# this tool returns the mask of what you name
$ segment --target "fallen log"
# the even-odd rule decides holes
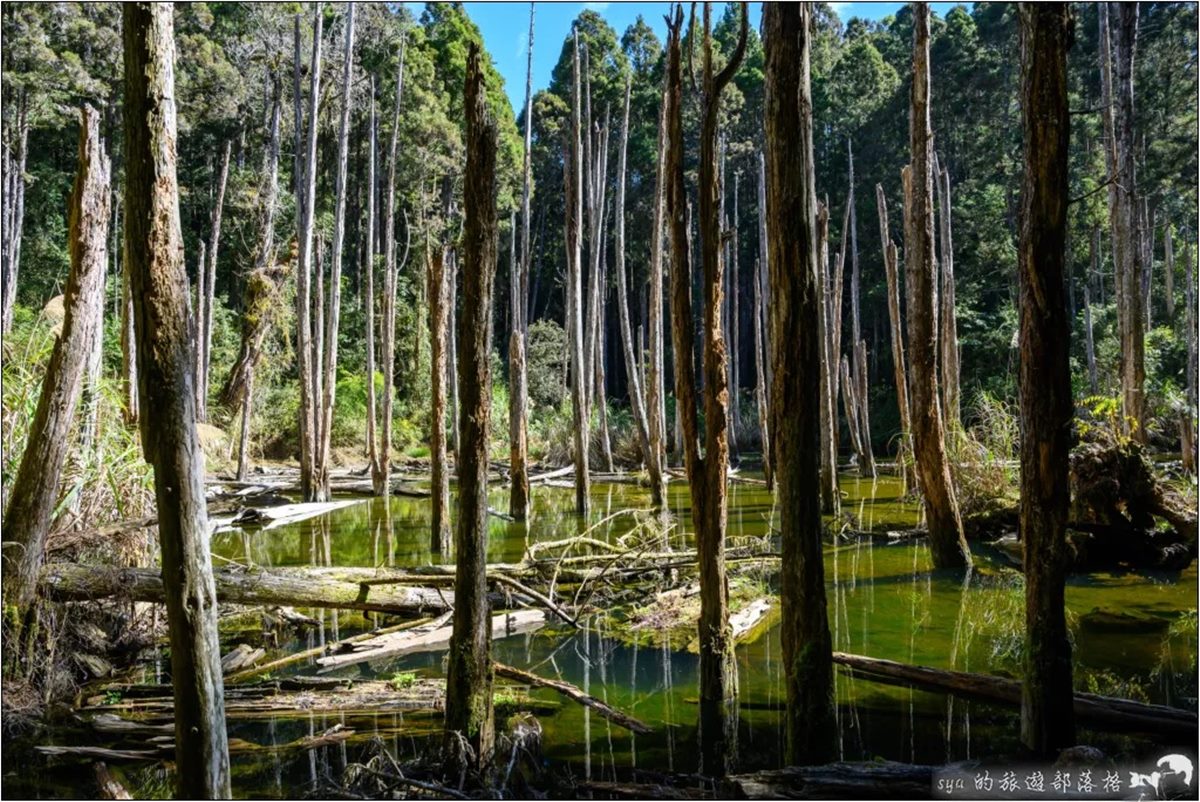
[[[354,652],[330,655],[317,659],[318,673],[325,673],[353,664],[381,660],[415,652],[437,650],[445,647],[449,643],[453,627],[441,618],[424,626],[363,641],[354,645]],[[545,623],[545,612],[537,609],[522,609],[494,616],[492,620],[492,638],[497,639],[536,630]]]
[[[573,473],[575,464],[571,463],[564,467],[552,470],[529,477],[529,484],[531,485],[567,476]]]
[[[443,612],[453,607],[453,591],[400,585],[390,585],[376,588],[324,576],[317,570],[280,568],[268,570],[235,568],[214,569],[218,600],[222,603],[265,605],[291,605],[303,607],[362,610],[406,616]],[[84,601],[107,597],[117,597],[146,602],[164,602],[164,592],[160,572],[154,569],[122,568],[53,562],[42,569],[39,586],[42,594],[60,601]]]
[[[930,766],[904,764],[884,761],[867,763],[836,763],[819,766],[793,767],[729,776],[720,784],[718,797],[740,799],[835,799],[913,799],[930,797],[933,792],[934,769]]]
[[[493,667],[496,675],[519,682],[539,687],[549,688],[575,701],[596,711],[603,718],[635,733],[647,734],[653,731],[651,727],[637,719],[614,708],[577,687],[564,681],[545,678],[511,666],[494,662]]]
[[[834,652],[833,662],[851,670],[855,677],[890,684],[897,684],[953,694],[964,697],[1010,705],[1019,705],[1021,701],[1021,681],[974,673],[905,664],[884,659]],[[1195,739],[1198,721],[1196,712],[1181,709],[1086,693],[1074,693],[1074,710],[1077,721],[1115,731],[1153,734],[1173,738]]]
[[[132,796],[112,773],[103,761],[98,761],[93,765],[98,791],[98,798],[109,800],[132,800]]]
[[[265,656],[266,652],[264,648],[257,648],[241,642],[221,659],[222,673],[227,674],[232,674],[251,667]]]

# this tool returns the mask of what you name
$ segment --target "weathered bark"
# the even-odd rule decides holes
[[[1100,229],[1095,227],[1089,246],[1090,254],[1090,264],[1089,281],[1085,282],[1084,291],[1085,319],[1086,351],[1089,386],[1092,395],[1097,395],[1099,391],[1098,377],[1094,343],[1092,310],[1090,300],[1090,276],[1098,271]]]
[[[346,30],[343,61],[342,110],[338,143],[338,157],[335,187],[335,211],[329,286],[329,303],[324,334],[324,360],[322,368],[321,420],[314,480],[316,501],[329,498],[329,478],[332,424],[336,395],[341,297],[342,258],[345,232],[346,195],[350,116],[352,102],[353,54],[355,31],[355,4],[349,1],[346,5]]]
[[[69,205],[69,239],[70,267],[64,299],[65,316],[43,379],[41,393],[4,518],[5,555],[3,565],[5,600],[25,615],[33,602],[54,506],[58,498],[60,476],[70,442],[69,437],[86,370],[101,321],[106,267],[110,195],[110,163],[100,139],[98,113],[91,106],[85,106],[80,113],[79,164]]]
[[[130,280],[128,272],[128,258],[122,257],[122,284],[120,326],[120,341],[122,356],[122,415],[127,426],[136,426],[139,420],[137,349],[134,332],[133,301],[130,289]]]
[[[176,776],[178,796],[190,798],[228,798],[231,793],[217,622],[216,596],[209,553],[202,456],[196,431],[194,395],[194,355],[186,300],[188,280],[184,266],[175,160],[176,148],[173,10],[166,4],[131,4],[123,7],[125,80],[124,104],[125,190],[125,254],[135,312],[141,407],[155,414],[141,416],[142,450],[154,469],[163,580],[166,601],[175,707]]]
[[[464,177],[464,262],[462,314],[459,319],[459,384],[463,402],[460,414],[461,445],[457,457],[459,484],[456,542],[455,609],[447,675],[446,730],[446,767],[452,776],[469,767],[489,764],[495,735],[492,696],[491,629],[486,586],[488,437],[490,418],[491,295],[497,255],[496,168],[497,137],[495,124],[487,110],[479,45],[473,42],[468,55],[465,94],[467,164]]]
[[[935,173],[934,177],[938,207],[940,242],[940,282],[938,323],[939,371],[942,394],[943,423],[947,431],[953,436],[962,429],[959,384],[959,366],[952,231],[952,208],[949,171],[945,163],[935,159]]]
[[[887,285],[889,317],[893,363],[893,376],[897,397],[901,428],[898,461],[906,465],[901,473],[907,486],[913,477],[907,463],[911,450],[911,427],[908,394],[908,382],[903,334],[903,322],[901,317],[898,269],[898,251],[890,237],[886,198],[881,184],[876,184],[876,196],[880,227],[880,236],[884,251],[884,261]],[[904,184],[911,180],[909,168],[905,167]]]
[[[591,363],[586,361],[583,328],[582,277],[583,270],[580,234],[583,216],[583,159],[580,124],[580,106],[581,100],[578,32],[573,31],[573,88],[570,133],[564,161],[564,182],[567,200],[564,221],[568,268],[567,309],[570,374],[574,427],[574,450],[576,513],[585,517],[590,507],[589,497],[590,485],[588,463],[590,412],[588,406],[586,385]]]
[[[606,471],[612,473],[614,469],[608,413],[606,370],[605,366],[607,359],[607,319],[606,315],[607,299],[607,241],[601,233],[601,264],[597,275],[598,301],[594,327],[596,333],[594,354],[593,389],[591,395],[591,404],[598,412],[598,432]],[[605,148],[607,148],[607,137],[605,137]]]
[[[451,526],[448,512],[449,500],[449,472],[447,463],[446,420],[447,331],[449,299],[445,274],[446,249],[440,246],[431,250],[426,248],[427,282],[431,352],[431,402],[430,425],[431,497],[431,548],[434,553],[442,553],[450,546]]]
[[[295,160],[298,250],[296,284],[296,350],[300,388],[300,457],[301,497],[306,501],[320,500],[318,487],[314,485],[318,432],[316,369],[313,359],[313,334],[311,289],[315,219],[314,211],[315,201],[317,135],[321,69],[321,45],[324,15],[319,10],[315,13],[312,55],[309,67],[309,97],[306,140],[302,141],[302,127],[301,76],[300,20],[298,15],[295,22],[294,73],[295,127]]]
[[[398,264],[396,250],[395,217],[396,169],[401,107],[403,98],[405,56],[407,47],[407,36],[403,36],[397,63],[396,81],[388,159],[387,190],[384,205],[383,232],[384,267],[383,288],[380,311],[381,368],[384,376],[379,445],[376,450],[376,461],[372,475],[372,484],[376,495],[387,496],[391,486],[390,477],[395,371],[395,331],[398,273],[408,257],[411,232],[405,215],[406,244],[404,256]]]
[[[358,610],[405,616],[445,612],[454,605],[454,596],[450,591],[396,584],[364,585],[359,579],[366,581],[378,576],[373,569],[349,569],[331,574],[320,570],[281,568],[249,571],[239,568],[223,568],[213,571],[216,596],[220,603],[255,605],[286,605],[332,609]],[[61,601],[87,601],[109,597],[117,597],[140,602],[164,602],[165,591],[161,572],[155,569],[117,568],[70,563],[51,563],[42,568],[37,579],[42,593]]]
[[[768,491],[774,491],[774,473],[769,455],[771,451],[769,413],[766,389],[765,363],[768,358],[764,341],[762,321],[762,287],[758,277],[762,269],[759,263],[756,259],[753,292],[754,338],[756,381],[755,392],[759,426],[760,443],[764,476]],[[823,479],[822,484],[823,489],[825,484]]]
[[[848,166],[848,191],[847,206],[849,214],[849,227],[851,270],[851,374],[854,387],[854,402],[851,412],[857,419],[859,453],[858,458],[859,475],[874,477],[876,472],[870,433],[867,385],[865,344],[861,334],[860,309],[861,282],[858,258],[856,200],[852,147],[849,140],[847,144]]]
[[[520,261],[514,268],[512,287],[512,333],[510,337],[510,485],[509,513],[516,521],[524,521],[529,516],[530,494],[528,472],[528,396],[526,350],[530,263],[531,253],[531,223],[530,204],[532,177],[532,69],[535,4],[531,2],[527,54],[522,204],[521,209],[521,226],[522,232]],[[512,236],[516,237],[515,225]]]
[[[653,215],[652,220],[650,266],[650,289],[647,314],[649,333],[649,367],[647,373],[648,434],[650,448],[649,467],[652,505],[657,508],[665,504],[666,427],[664,374],[663,287],[663,244],[662,240],[666,185],[665,156],[667,98],[666,73],[660,99]]]
[[[628,309],[628,286],[625,263],[625,190],[631,84],[631,76],[626,75],[624,108],[618,159],[614,215],[615,221],[615,266],[617,277],[617,302],[627,378],[628,392],[636,433],[646,466],[651,475],[651,487],[661,486],[661,466],[657,461],[650,445],[646,403],[642,390]]]
[[[768,275],[768,254],[769,248],[765,217],[766,197],[765,156],[760,148],[758,155],[758,171],[757,194],[759,255],[756,277],[762,298],[761,313],[755,324],[760,328],[763,342],[759,358],[764,364],[764,381],[761,391],[764,407],[760,409],[760,425],[763,429],[762,437],[764,442],[762,457],[765,477],[769,486],[773,486],[774,462],[773,453],[770,447],[769,416],[771,384],[773,374],[770,356],[771,336],[768,321],[769,288]],[[834,443],[834,461],[836,465],[836,443]]]
[[[846,355],[841,355],[840,362],[841,392],[843,404],[843,413],[846,421],[851,447],[860,461],[860,472],[863,449],[859,428],[857,392]]]
[[[1133,63],[1137,29],[1137,3],[1116,3],[1118,21],[1110,34],[1109,6],[1099,5],[1101,80],[1109,175],[1109,201],[1121,350],[1120,371],[1123,411],[1122,421],[1128,434],[1144,443],[1144,326],[1140,278],[1143,259],[1136,198],[1137,187],[1134,146]]]
[[[818,239],[809,62],[811,15],[809,6],[769,3],[763,13],[766,83],[767,220],[769,243],[774,376],[771,423],[776,436],[777,498],[783,554],[781,562],[782,635],[787,705],[785,715],[786,759],[789,764],[823,762],[834,754],[835,728],[831,637],[827,619],[821,537],[820,460],[820,369],[824,333],[819,327]]]
[[[445,253],[445,263],[448,274],[448,293],[447,297],[448,311],[448,361],[447,380],[449,387],[449,423],[448,448],[457,457],[460,447],[460,387],[458,377],[458,300],[459,296],[458,285],[459,267],[457,246],[452,239]],[[457,214],[456,209],[447,219]]]
[[[730,305],[730,320],[731,404],[731,448],[734,454],[738,453],[737,437],[741,429],[740,390],[740,295],[738,234],[740,226],[738,196],[739,196],[740,172],[735,172],[734,177],[733,208],[733,224],[729,235]]]
[[[855,402],[854,406],[858,420],[861,454],[859,469],[860,475],[875,478],[876,470],[871,437],[869,410],[866,345],[865,340],[859,339],[853,346],[852,352],[854,361]]]
[[[1192,474],[1196,474],[1196,442],[1197,386],[1197,330],[1195,280],[1192,261],[1191,240],[1187,239],[1184,245],[1187,357],[1186,380],[1186,405],[1182,415],[1182,452],[1184,469]]]
[[[224,148],[213,207],[211,211],[210,234],[207,244],[207,262],[201,258],[202,267],[200,287],[203,297],[198,345],[197,375],[196,395],[197,399],[197,420],[206,422],[213,318],[213,307],[215,303],[215,283],[224,197],[227,183],[232,144],[232,140],[226,140]]]
[[[1166,323],[1169,327],[1174,325],[1175,310],[1174,295],[1174,262],[1173,227],[1169,222],[1164,225],[1164,302],[1166,318]]]
[[[1033,752],[1047,756],[1074,743],[1071,651],[1065,616],[1064,590],[1068,556],[1065,530],[1070,502],[1069,461],[1073,407],[1069,366],[1070,330],[1065,293],[1069,120],[1067,69],[1067,53],[1074,33],[1067,4],[1022,4],[1019,15],[1022,61],[1024,152],[1025,163],[1019,251],[1020,317],[1020,528],[1024,549],[1026,640],[1022,701],[1022,740]]]
[[[686,190],[684,184],[680,40],[683,17],[680,7],[669,25],[668,61],[670,109],[668,121],[667,172],[669,177],[668,202],[672,249],[671,273],[677,408],[682,420],[684,451],[696,532],[702,603],[698,625],[700,645],[700,771],[713,777],[725,774],[736,757],[736,726],[731,712],[737,696],[732,637],[729,622],[724,550],[727,507],[728,429],[728,396],[725,341],[721,323],[723,272],[719,223],[716,138],[720,94],[742,62],[748,25],[745,6],[741,6],[741,22],[738,43],[723,70],[714,73],[709,8],[705,5],[703,26],[699,187],[701,261],[703,266],[703,357],[705,432],[705,455],[700,454],[696,378],[691,358],[694,342],[690,285],[691,277]]]
[[[930,122],[929,9],[926,3],[916,3],[914,9],[914,48],[910,136],[912,177],[906,188],[905,208],[906,228],[906,284],[909,344],[911,361],[910,412],[917,469],[924,498],[934,565],[940,568],[970,566],[971,558],[964,536],[958,505],[946,453],[936,372],[937,352],[934,324],[936,272],[931,169],[932,153],[932,135]]]

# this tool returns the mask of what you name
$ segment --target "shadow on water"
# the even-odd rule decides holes
[[[893,543],[864,537],[825,551],[830,625],[836,650],[938,667],[1019,676],[1024,611],[1021,578],[988,550],[977,546],[978,568],[967,576],[932,571],[928,548],[921,540]],[[571,702],[542,719],[544,756],[549,766],[591,779],[621,779],[631,768],[686,772],[695,771],[698,655],[660,645],[637,645],[614,637],[597,618],[583,631],[551,628],[494,642],[496,660],[569,681],[655,727],[653,734],[636,736]],[[1149,701],[1195,706],[1196,566],[1176,574],[1128,573],[1071,577],[1066,596],[1075,647],[1077,689],[1137,696]],[[1011,709],[857,679],[839,670],[835,673],[839,758],[933,763],[1019,753],[1017,713]],[[371,499],[298,524],[255,533],[231,532],[215,536],[212,550],[219,559],[264,567],[317,565],[410,567],[451,561],[429,550],[429,501],[398,496],[388,501]],[[531,542],[564,538],[604,520],[591,535],[615,540],[638,524],[633,515],[612,515],[622,509],[649,509],[649,492],[635,485],[594,483],[590,520],[576,519],[571,489],[536,488],[528,525],[491,517],[488,562],[518,562]],[[780,765],[782,666],[778,629],[736,649],[740,694],[740,762],[748,770]],[[437,721],[397,712],[363,716],[297,713],[280,718],[230,722],[230,736],[261,744],[282,744],[342,724],[380,737],[398,756],[412,754],[437,737]],[[234,792],[254,796],[294,795],[340,773],[363,749],[360,741],[290,755],[267,751],[234,758]],[[844,508],[858,528],[909,528],[918,524],[918,508],[904,498],[898,480],[843,477]],[[772,499],[761,485],[737,483],[730,486],[729,535],[732,540],[770,535]],[[1097,607],[1172,621],[1167,633],[1113,634],[1078,626],[1079,617]],[[304,638],[280,646],[291,651],[317,646],[367,628],[372,623],[359,612],[307,611],[321,623]],[[341,669],[342,676],[390,678],[396,671],[441,676],[443,653],[427,652]],[[692,536],[687,486],[673,481],[667,502],[678,524],[668,535],[672,549],[689,546]],[[1152,746],[1127,738],[1084,732],[1079,739],[1119,753],[1141,753]],[[50,795],[63,779],[39,768],[22,782],[31,792]],[[506,507],[506,488],[495,487],[490,502],[494,510]],[[162,661],[146,677],[166,681]],[[554,692],[538,690],[533,695],[558,702]],[[297,664],[290,672],[311,672],[311,666]]]

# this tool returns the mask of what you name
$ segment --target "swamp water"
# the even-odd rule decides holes
[[[969,577],[933,572],[925,543],[863,538],[825,547],[830,624],[837,650],[935,667],[1019,676],[1023,607],[1021,580],[1000,554],[974,542],[977,567]],[[654,727],[650,735],[635,735],[548,690],[534,690],[533,697],[560,705],[558,712],[539,716],[545,765],[555,775],[597,780],[629,779],[632,771],[695,772],[698,655],[615,635],[613,620],[599,615],[582,632],[554,622],[537,632],[495,640],[496,660],[572,683]],[[1133,572],[1070,577],[1066,597],[1074,642],[1076,688],[1195,709],[1195,683],[1197,570],[1194,564],[1182,573]],[[1020,754],[1017,710],[856,679],[835,668],[841,758],[848,760],[886,759],[933,764],[975,758]],[[440,721],[408,713],[320,714],[297,710],[265,719],[229,721],[230,736],[267,747],[232,757],[234,795],[241,797],[301,796],[336,782],[346,764],[359,761],[374,734],[401,760],[438,739]],[[429,553],[429,501],[397,496],[388,502],[373,499],[286,527],[218,534],[212,543],[217,564],[229,561],[265,567],[319,565],[402,568],[446,561]],[[775,626],[736,649],[740,692],[739,751],[743,771],[780,765],[781,649]],[[491,517],[488,562],[519,562],[529,543],[569,537],[579,530],[570,489],[537,487],[528,526]],[[6,795],[90,796],[92,774],[85,764],[50,764],[21,746],[6,743],[4,787]],[[898,480],[842,478],[843,506],[861,529],[914,527],[919,509],[901,498]],[[649,508],[649,493],[639,486],[598,483],[592,485],[591,536],[614,541],[637,524],[636,516],[617,511]],[[734,543],[768,536],[772,497],[759,484],[730,484],[728,537]],[[443,650],[341,668],[332,676],[389,679],[400,673],[442,677]],[[308,610],[322,625],[268,658],[356,634],[370,625],[360,613]],[[1080,625],[1080,616],[1098,608],[1162,622],[1154,633],[1106,632]],[[1160,754],[1163,744],[1081,729],[1078,740],[1128,758]],[[691,545],[689,498],[684,482],[672,482],[667,490],[676,525],[669,535],[673,548]],[[354,740],[303,752],[270,749],[339,724],[356,729]],[[127,767],[125,776],[133,788],[158,796],[169,794],[169,775],[160,766]],[[167,682],[168,660],[147,666],[146,682]],[[274,675],[313,673],[312,664],[298,663]],[[506,508],[507,488],[492,491],[492,508]],[[51,732],[45,742],[96,742]]]

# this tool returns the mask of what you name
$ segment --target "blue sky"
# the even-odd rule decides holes
[[[641,14],[661,40],[665,38],[665,17],[669,3],[578,2],[552,3],[538,2],[535,14],[533,73],[534,93],[547,86],[564,40],[570,32],[572,22],[585,7],[603,15],[619,36]],[[482,32],[485,44],[505,82],[508,95],[515,109],[520,109],[524,101],[529,5],[524,2],[467,2],[463,5]],[[892,2],[831,2],[843,22],[855,16],[877,20],[893,13],[904,3]],[[752,3],[749,12],[750,25],[758,27],[762,4]],[[931,3],[934,12],[942,17],[955,3]],[[424,3],[409,3],[415,14],[420,15]],[[717,3],[713,17],[718,19],[723,10]]]

